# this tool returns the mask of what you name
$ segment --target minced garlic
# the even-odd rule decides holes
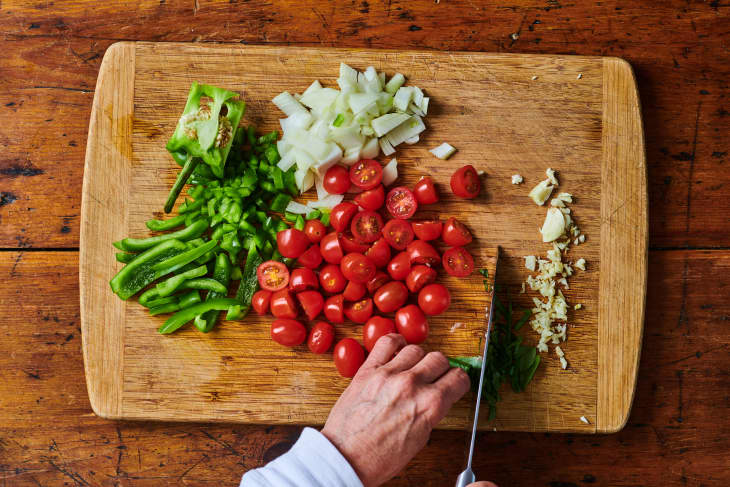
[[[546,202],[553,190],[555,186],[550,185],[550,180],[543,180],[530,191],[529,196],[538,206],[542,205]]]

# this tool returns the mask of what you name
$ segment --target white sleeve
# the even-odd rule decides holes
[[[297,441],[288,452],[263,467],[249,471],[242,478],[240,487],[364,487],[353,469],[348,462],[337,449],[324,435],[312,428],[305,428]]]

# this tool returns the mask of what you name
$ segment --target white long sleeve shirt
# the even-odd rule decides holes
[[[337,449],[324,435],[312,428],[305,428],[297,441],[287,453],[272,461],[265,466],[245,473],[239,487],[364,487],[352,467]]]

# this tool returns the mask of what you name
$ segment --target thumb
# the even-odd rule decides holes
[[[467,486],[468,487],[498,487],[497,485],[491,482],[485,481],[477,481],[479,482],[472,483]]]

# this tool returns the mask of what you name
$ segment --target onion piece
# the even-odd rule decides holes
[[[284,91],[271,100],[282,112],[283,112],[288,116],[298,112],[307,112],[306,108],[298,101],[288,92]]]
[[[396,152],[394,148],[387,139],[386,137],[382,137],[384,138],[376,139],[371,139],[373,140],[377,140],[383,152],[383,154],[387,156],[392,154]]]
[[[396,73],[385,85],[385,91],[392,95],[394,95],[398,90],[405,82],[405,77],[400,73]]]
[[[330,194],[324,198],[317,201],[311,201],[307,203],[308,207],[317,209],[320,208],[332,208],[343,201],[345,195],[340,195]]]
[[[429,150],[433,155],[440,159],[445,160],[449,158],[456,150],[454,147],[447,143],[443,143],[439,146]]]
[[[296,214],[306,214],[312,210],[309,207],[293,200],[288,203],[285,211]]]
[[[384,186],[388,186],[392,184],[397,179],[398,175],[397,162],[396,158],[392,158],[383,168],[383,174],[382,183]]]
[[[361,158],[366,159],[372,159],[376,158],[379,154],[380,150],[378,139],[374,138],[367,141],[363,147],[360,154]]]
[[[388,113],[372,120],[371,122],[371,126],[378,137],[381,137],[390,132],[412,117],[404,113]]]

